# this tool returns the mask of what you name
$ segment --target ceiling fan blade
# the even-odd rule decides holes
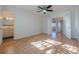
[[[43,9],[42,7],[38,6],[38,8]]]
[[[46,11],[53,12],[53,10],[52,10],[48,10]]]
[[[52,7],[52,5],[48,5],[47,9],[51,7]]]

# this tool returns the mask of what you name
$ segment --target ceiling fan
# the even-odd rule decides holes
[[[46,14],[46,12],[52,12],[54,11],[49,9],[53,6],[51,5],[41,5],[43,6],[38,6],[38,7],[40,10],[36,12],[44,12],[42,13]]]

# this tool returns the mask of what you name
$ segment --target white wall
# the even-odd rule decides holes
[[[42,26],[43,30],[43,33],[51,34],[52,28],[52,19],[50,15],[43,15],[43,19],[42,17],[43,23],[42,21],[43,24],[43,28]]]
[[[78,40],[79,42],[79,6],[76,6],[75,10],[76,8],[75,17],[76,21],[75,22],[75,26],[76,32],[75,30],[76,34],[75,32],[76,36],[76,37]]]
[[[63,26],[63,32],[66,37],[70,39],[71,39],[71,15],[69,10],[66,14],[65,12],[65,15],[63,17],[63,23],[64,21]]]
[[[78,8],[77,20],[77,25],[78,23],[77,28],[77,38],[79,41],[79,10]]]
[[[43,22],[43,28],[45,29],[42,30],[46,32],[44,33],[51,33],[52,26],[51,28],[51,26],[52,18],[59,17],[64,17],[64,20],[63,18],[64,21],[63,28],[63,32],[67,37],[68,35],[68,30],[69,32],[68,27],[69,26],[67,22],[69,22],[68,18],[69,19],[70,17],[71,21],[71,37],[73,38],[77,38],[79,41],[79,6],[75,7],[77,6],[72,6],[72,8],[64,12],[57,14],[59,13],[55,14],[52,14],[51,17],[47,16],[44,17]],[[69,18],[66,17],[66,15],[69,15]],[[69,12],[69,13],[68,14],[68,12]],[[67,19],[67,20],[66,21],[66,19]],[[44,28],[44,27],[45,27],[46,28]]]
[[[47,33],[48,29],[48,21],[44,16],[42,20],[43,21],[42,26],[43,24],[42,29],[43,27],[43,33]]]
[[[19,9],[12,7],[8,7],[8,9],[10,9],[14,15],[14,39],[18,39],[23,38],[25,37],[34,35],[42,33],[42,27],[41,29],[42,25],[41,17],[35,13],[33,13],[29,11],[25,11],[21,9]]]
[[[48,22],[50,22],[50,18],[46,15],[43,15],[42,21],[44,21],[42,23],[43,27],[42,27],[43,29],[43,33],[48,33],[50,29],[48,28],[50,28],[49,25],[50,24],[52,24]]]
[[[77,38],[76,34],[77,36],[77,22],[76,15],[77,17],[76,13],[76,9],[74,7],[71,11],[71,16],[72,22],[71,20],[72,24],[71,22],[72,26],[71,25],[72,30],[71,33],[72,31],[72,38]]]
[[[79,39],[79,28],[78,30],[79,26],[79,21],[78,23],[79,19],[79,6],[74,6],[71,10],[71,19],[72,19],[71,23],[72,27],[71,25],[72,31],[71,30],[72,35],[71,33],[72,37],[73,38]]]
[[[61,13],[62,14],[57,14],[49,15],[45,15],[43,18],[43,31],[44,33],[48,33],[51,34],[52,30],[52,19],[56,17],[60,17],[64,15]]]
[[[78,9],[77,21],[77,38],[79,42],[79,11]]]
[[[64,20],[64,23],[63,24],[64,26],[63,26],[63,32],[66,36],[70,38],[69,35],[68,35],[69,33],[68,33],[69,31],[71,32],[70,29],[68,29],[68,25],[70,25],[68,22],[69,22],[69,19],[68,18],[66,18],[66,15],[68,15],[67,13],[68,13],[69,11],[58,14],[51,15],[51,17],[47,16],[44,17],[44,19],[43,19],[43,27],[44,28],[43,31],[46,31],[44,33],[50,33],[51,34],[52,31],[52,25],[51,25],[52,24],[52,19],[56,17],[65,17],[63,19]],[[69,16],[71,16],[71,14],[69,13]],[[67,21],[66,19],[68,19]],[[69,17],[70,18],[70,17]],[[45,27],[45,28],[44,27]],[[71,34],[71,33],[70,34]],[[70,36],[71,36],[71,35]]]

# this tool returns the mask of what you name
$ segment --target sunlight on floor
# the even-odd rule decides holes
[[[62,47],[72,52],[79,53],[79,48],[73,46],[71,45],[66,44],[62,45]]]
[[[62,44],[61,42],[49,39],[45,40],[44,40],[33,42],[31,44],[36,47],[40,50],[44,50],[48,48],[50,49],[45,52],[47,54],[57,53],[58,54],[66,54],[79,53],[79,48],[73,46],[68,44]],[[55,48],[54,49],[54,47],[55,47]]]
[[[55,45],[59,45],[63,43],[53,40],[49,39],[48,40],[44,40],[45,42]]]
[[[52,49],[47,51],[46,50],[46,54],[52,54]]]
[[[54,49],[49,49],[51,50],[48,50],[47,49],[46,54],[50,54],[55,53]]]
[[[60,42],[49,39],[48,40],[44,40],[35,42],[30,43],[39,49],[42,50],[43,50],[50,47],[55,45],[59,45],[63,43],[60,43]]]
[[[47,48],[52,46],[52,45],[46,42],[42,41],[38,41],[36,42],[32,42],[31,44],[38,48],[38,49],[43,50]]]

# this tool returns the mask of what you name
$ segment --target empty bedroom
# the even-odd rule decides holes
[[[78,28],[79,24],[79,5],[0,5],[0,54],[79,54],[79,26]]]

